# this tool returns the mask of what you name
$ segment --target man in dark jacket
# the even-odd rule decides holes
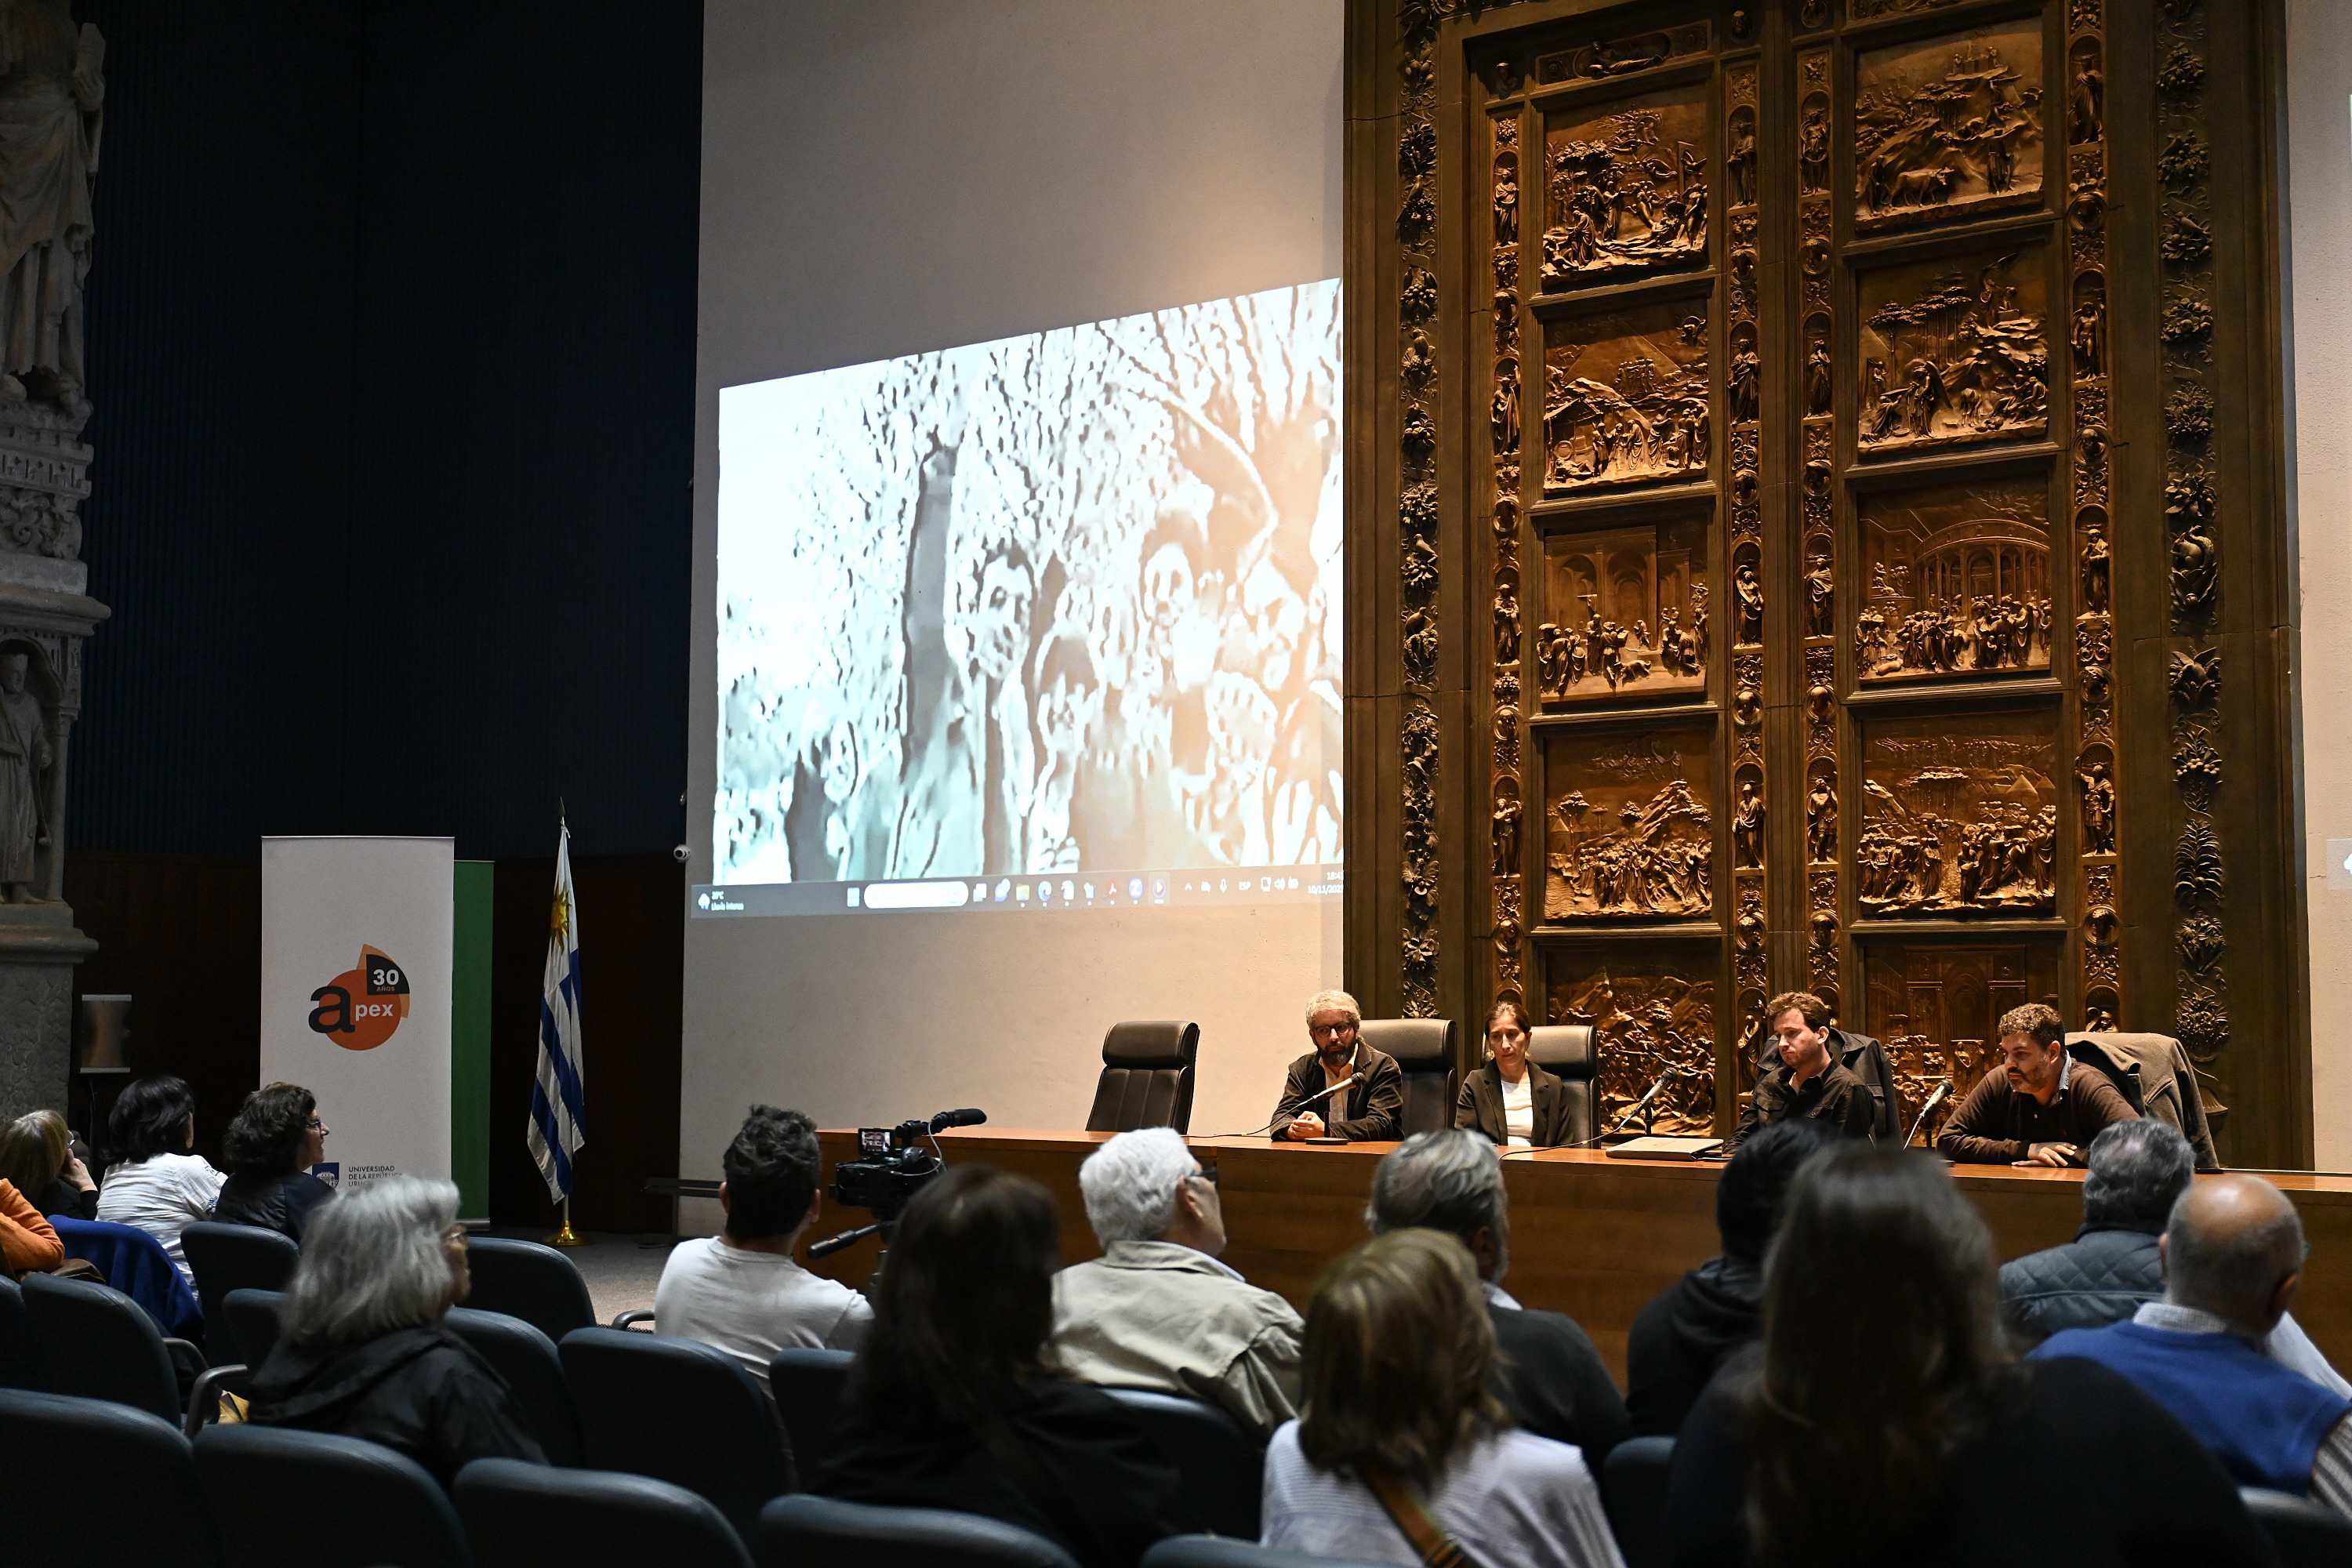
[[[1499,1352],[1493,1390],[1526,1432],[1580,1447],[1588,1468],[1598,1477],[1609,1451],[1630,1435],[1623,1399],[1588,1335],[1572,1319],[1556,1312],[1525,1310],[1499,1286],[1507,1268],[1507,1199],[1496,1145],[1475,1130],[1452,1129],[1416,1134],[1382,1160],[1375,1173],[1365,1220],[1374,1235],[1419,1226],[1459,1236],[1476,1259]]]
[[[2095,1068],[2074,1060],[2066,1051],[2063,1026],[2055,1011],[2044,1004],[2030,1003],[2009,1010],[1998,1023],[2002,1060],[1972,1087],[1937,1139],[1937,1151],[1956,1162],[2063,1166],[2083,1163],[2083,1152],[2105,1127],[2138,1115],[2113,1080]]]
[[[1721,1363],[1759,1333],[1764,1255],[1790,1185],[1804,1163],[1838,1135],[1820,1120],[1798,1118],[1775,1122],[1744,1142],[1727,1163],[1717,1184],[1717,1210],[1722,1253],[1686,1273],[1675,1287],[1651,1300],[1636,1317],[1628,1339],[1628,1407],[1633,1436],[1675,1436]]]
[[[1401,1137],[1403,1089],[1402,1070],[1393,1058],[1360,1042],[1360,1008],[1348,993],[1334,990],[1318,993],[1307,1002],[1307,1020],[1313,1050],[1291,1063],[1270,1131],[1276,1141],[1333,1136],[1352,1141],[1389,1141]]]
[[[1849,1136],[1867,1137],[1873,1134],[1878,1107],[1869,1084],[1841,1062],[1841,1041],[1825,1002],[1810,993],[1793,992],[1776,996],[1768,1005],[1765,1016],[1775,1043],[1731,1142],[1737,1147],[1763,1127],[1794,1118],[1813,1120]]]

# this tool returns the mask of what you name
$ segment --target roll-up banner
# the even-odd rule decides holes
[[[447,837],[287,837],[263,838],[261,1077],[299,1084],[313,1092],[331,1134],[318,1174],[338,1184],[359,1184],[397,1173],[451,1176],[451,1109],[454,845]]]

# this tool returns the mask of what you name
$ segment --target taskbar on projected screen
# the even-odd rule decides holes
[[[1343,889],[1343,867],[1336,864],[1279,868],[1228,868],[1205,870],[1080,872],[1010,877],[830,882],[697,885],[692,889],[691,913],[698,918],[900,912],[1082,910],[1305,902],[1336,899]]]

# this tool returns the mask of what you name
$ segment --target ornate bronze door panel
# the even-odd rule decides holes
[[[1349,979],[1374,1010],[1475,1017],[1498,994],[1602,1033],[1601,1103],[1613,1115],[1671,1067],[1658,1131],[1727,1130],[1738,1112],[1766,997],[1801,986],[1890,1047],[1910,1113],[1940,1081],[1970,1082],[2007,1005],[2046,999],[2074,1025],[2174,1033],[2194,1055],[2234,1160],[2287,1165],[2310,1157],[2283,490],[2271,99],[2279,30],[2273,9],[2203,0],[1801,0],[1739,5],[1358,0],[1350,15]]]

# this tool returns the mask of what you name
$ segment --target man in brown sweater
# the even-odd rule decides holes
[[[1937,1140],[1937,1152],[1957,1162],[2060,1166],[2083,1163],[2083,1152],[2106,1125],[2137,1117],[2126,1099],[2108,1076],[2070,1058],[2065,1051],[2063,1026],[2054,1009],[2041,1004],[2027,1004],[2008,1011],[1999,1021],[2002,1062],[1987,1072],[1962,1101]]]

